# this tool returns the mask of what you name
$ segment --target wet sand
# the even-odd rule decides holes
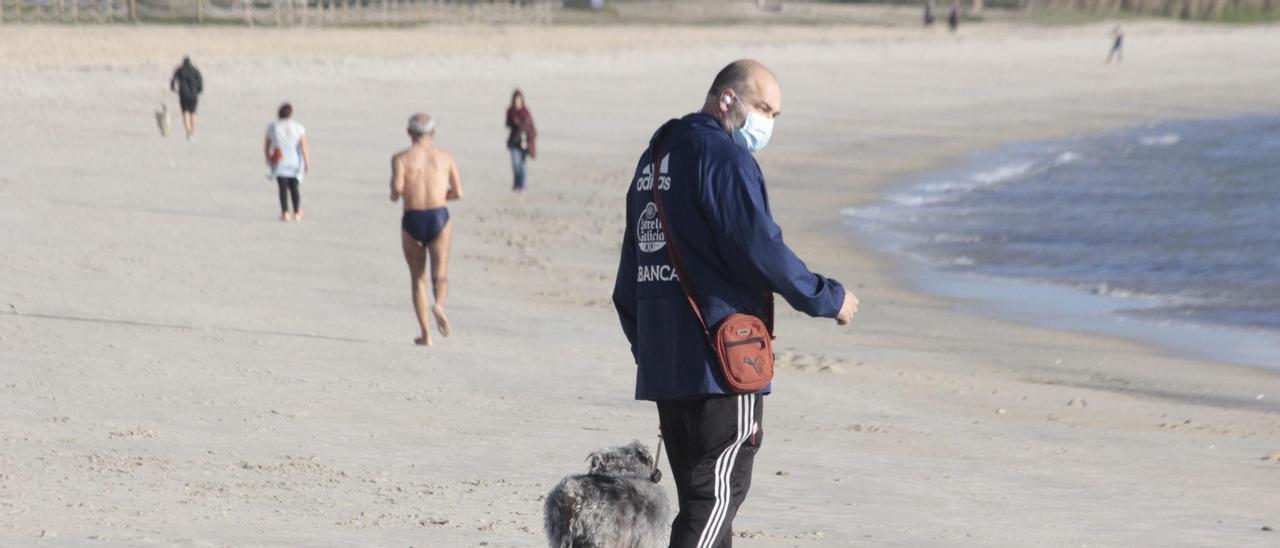
[[[609,302],[629,174],[651,131],[665,119],[697,109],[713,73],[728,60],[752,55],[773,67],[783,82],[784,114],[762,161],[774,210],[791,244],[813,269],[842,280],[862,298],[863,312],[852,330],[787,311],[779,317],[779,378],[765,411],[765,435],[751,494],[736,523],[740,546],[1270,546],[1277,542],[1275,477],[1280,446],[1280,375],[1189,359],[1127,341],[1032,327],[959,313],[953,303],[906,287],[897,264],[854,239],[838,211],[873,199],[901,177],[1007,141],[1078,134],[1156,118],[1205,116],[1280,109],[1280,36],[1274,28],[1129,24],[1125,65],[1104,67],[1109,27],[967,27],[958,39],[914,29],[767,27],[749,46],[750,27],[605,27],[304,31],[223,29],[6,27],[0,37],[0,142],[0,511],[0,545],[300,545],[529,546],[541,543],[541,497],[593,449],[656,435],[653,405],[631,400],[634,367]],[[450,313],[456,334],[429,349],[418,347],[399,239],[399,205],[387,202],[388,158],[407,143],[403,122],[416,109],[436,115],[439,144],[456,152],[468,197],[455,205]],[[283,225],[260,158],[262,131],[286,98],[310,133],[315,165],[302,190],[306,221]],[[158,138],[152,113],[164,99],[169,73],[188,52],[206,75],[198,143]],[[523,87],[542,134],[528,194],[512,196],[501,115],[514,85]]]

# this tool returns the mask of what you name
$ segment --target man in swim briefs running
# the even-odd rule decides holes
[[[461,199],[463,194],[459,173],[451,153],[434,145],[435,125],[431,117],[424,113],[417,113],[410,118],[407,131],[412,143],[411,147],[395,154],[392,160],[392,170],[390,199],[394,202],[403,197],[404,209],[401,225],[402,248],[411,274],[413,303],[421,329],[421,337],[415,339],[415,344],[431,346],[427,315],[428,311],[426,265],[428,255],[435,303],[430,309],[441,335],[447,337],[452,329],[444,312],[444,304],[447,291],[447,265],[452,228],[445,202]]]

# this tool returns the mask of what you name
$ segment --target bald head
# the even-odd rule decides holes
[[[434,120],[426,113],[419,112],[411,116],[408,122],[407,130],[409,134],[415,141],[424,136],[434,136],[435,128]]]
[[[769,118],[775,118],[781,111],[781,94],[779,82],[774,74],[762,63],[748,58],[732,62],[717,73],[707,94],[703,111],[717,118],[726,130],[742,126],[748,111],[755,111]]]
[[[708,92],[708,97],[718,97],[724,90],[733,90],[739,94],[749,93],[759,89],[767,81],[771,81],[773,85],[777,86],[776,77],[760,62],[749,59],[742,59],[733,62],[721,69],[716,75]]]

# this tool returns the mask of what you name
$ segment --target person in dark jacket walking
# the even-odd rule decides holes
[[[1108,64],[1112,63],[1113,58],[1118,62],[1123,62],[1123,49],[1124,35],[1121,27],[1117,25],[1112,32],[1113,44],[1105,62]]]
[[[170,88],[178,93],[184,126],[188,141],[194,141],[197,117],[196,112],[198,97],[203,89],[203,82],[201,73],[191,62],[189,57],[184,57],[182,63],[174,72],[170,82]]]
[[[682,289],[679,271],[666,248],[673,245],[706,323],[713,327],[734,312],[764,317],[771,312],[772,294],[780,294],[791,306],[811,316],[833,318],[842,326],[852,321],[859,301],[837,281],[811,272],[783,241],[780,227],[772,219],[763,175],[753,155],[767,145],[781,107],[781,91],[775,76],[757,61],[739,60],[717,73],[701,111],[666,123],[655,134],[638,163],[626,199],[626,229],[612,298],[637,365],[635,399],[656,401],[661,430],[678,495],[679,511],[672,525],[671,547],[730,547],[733,519],[749,488],[753,458],[762,443],[762,396],[771,392],[771,386],[754,393],[734,393],[726,383],[706,335]],[[662,214],[657,211],[654,186],[661,195]]]
[[[511,157],[514,176],[513,191],[521,192],[526,188],[528,159],[536,159],[536,142],[537,132],[531,114],[525,105],[525,99],[521,90],[516,89],[513,93],[509,107],[506,113],[506,126],[509,130],[507,145]]]

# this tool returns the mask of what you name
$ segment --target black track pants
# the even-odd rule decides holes
[[[753,462],[762,440],[762,411],[763,397],[757,393],[699,399],[657,402],[660,425],[678,495],[679,512],[672,525],[671,548],[729,548],[732,544],[732,522],[749,489]]]

